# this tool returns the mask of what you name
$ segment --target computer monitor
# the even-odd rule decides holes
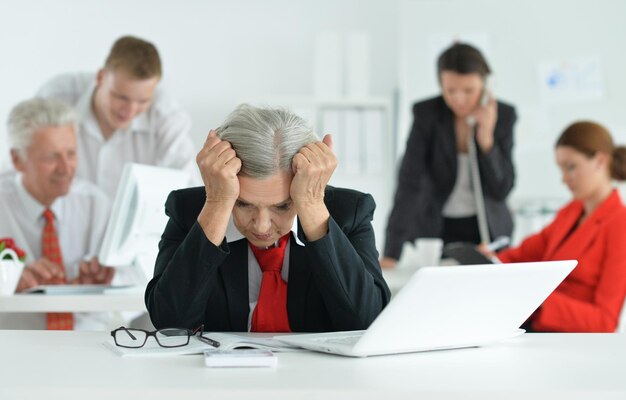
[[[172,190],[187,187],[190,179],[188,172],[184,171],[139,164],[127,163],[123,170],[122,177],[117,190],[110,217],[99,255],[99,260],[101,264],[118,268],[137,268],[139,273],[144,275],[146,280],[151,279],[158,250],[158,243],[168,220],[164,210],[164,205],[168,195]]]

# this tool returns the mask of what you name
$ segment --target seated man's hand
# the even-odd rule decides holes
[[[294,174],[290,189],[290,194],[292,199],[296,205],[303,204],[313,205],[323,203],[325,189],[338,163],[337,159],[332,150],[332,138],[330,134],[326,134],[321,142],[312,143],[302,148],[294,157],[292,163],[292,167]]]
[[[221,140],[217,135],[215,130],[211,130],[203,147],[197,155],[196,160],[204,183],[206,195],[206,202],[197,219],[208,240],[218,247],[223,240],[235,202],[239,198],[240,186],[238,175],[241,169],[242,164],[231,144],[227,141]]]
[[[330,215],[324,203],[324,197],[325,189],[338,163],[332,149],[332,135],[325,135],[322,141],[313,143],[303,147],[293,158],[292,167],[294,174],[290,188],[290,194],[307,240],[314,241],[324,237],[328,231],[328,222]]]
[[[63,269],[59,265],[44,258],[41,258],[26,266],[22,272],[16,291],[17,292],[21,292],[27,289],[38,285],[51,284],[60,284],[65,283],[65,274]]]
[[[79,276],[72,281],[73,284],[110,284],[113,278],[115,272],[114,268],[101,265],[96,257],[94,257],[89,261],[84,261],[80,263],[79,270]]]
[[[197,155],[196,159],[205,187],[207,203],[226,202],[232,208],[239,195],[239,181],[237,175],[241,168],[241,162],[231,144],[218,138],[215,131],[211,130],[202,149]]]

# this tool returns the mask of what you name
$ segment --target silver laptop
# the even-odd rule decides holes
[[[356,357],[480,346],[524,333],[519,327],[542,303],[548,296],[576,266],[577,260],[561,261],[436,267],[423,267],[415,273],[370,326],[367,330],[313,334],[280,335],[273,337],[285,343],[317,351]]]

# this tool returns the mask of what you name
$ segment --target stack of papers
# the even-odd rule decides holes
[[[217,350],[204,351],[205,366],[214,368],[217,367],[226,367],[230,368],[235,367],[275,367],[277,364],[277,357],[269,350],[252,349],[242,350]]]

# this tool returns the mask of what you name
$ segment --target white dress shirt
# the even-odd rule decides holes
[[[75,178],[67,195],[57,198],[50,207],[55,215],[55,222],[67,277],[71,280],[79,275],[79,262],[97,255],[105,232],[109,210],[110,202],[105,194],[91,183]],[[8,237],[14,239],[16,245],[26,251],[26,265],[42,258],[42,231],[45,223],[43,215],[45,207],[30,195],[23,186],[21,173],[3,173],[0,179],[0,237]],[[107,327],[107,315],[102,313],[75,313],[75,329],[103,329]],[[33,323],[35,327],[45,327],[45,316],[41,314],[28,316],[28,324]],[[1,316],[0,323],[6,327],[16,320],[19,325],[21,318],[13,319],[8,316]]]
[[[79,115],[80,120],[77,139],[78,145],[78,155],[77,176],[95,184],[105,192],[110,199],[114,199],[118,183],[125,163],[130,162],[172,168],[189,170],[193,182],[199,182],[199,176],[195,163],[195,154],[190,136],[191,120],[189,114],[182,109],[157,86],[149,109],[135,117],[127,129],[118,129],[107,141],[103,136],[91,106],[96,85],[95,74],[81,73],[60,75],[50,80],[38,91],[37,96],[59,98],[75,108]]]
[[[248,277],[249,299],[248,331],[250,331],[251,327],[252,316],[258,300],[263,273],[249,245],[248,246]],[[240,233],[234,224],[232,214],[225,234],[227,243],[245,239],[244,235]],[[289,250],[290,238],[286,245],[282,269],[281,270],[281,276],[284,281],[288,283],[289,263]],[[292,235],[298,245],[303,246],[305,244],[298,239],[298,225],[296,216],[291,229]]]

